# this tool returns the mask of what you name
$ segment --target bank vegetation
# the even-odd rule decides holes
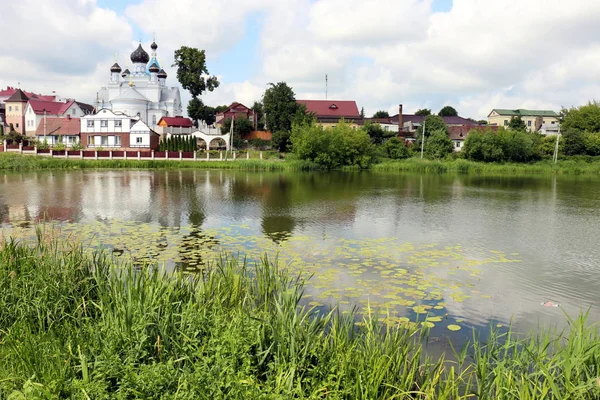
[[[277,399],[565,399],[597,399],[600,395],[600,344],[597,327],[587,325],[584,316],[570,322],[570,329],[564,332],[546,331],[523,338],[495,331],[483,342],[475,335],[470,343],[447,358],[427,355],[427,329],[409,325],[384,325],[369,311],[361,317],[303,306],[303,280],[266,259],[256,262],[226,257],[197,275],[165,274],[156,266],[137,268],[115,261],[105,253],[88,253],[76,244],[55,242],[39,232],[37,242],[29,246],[8,240],[0,246],[0,399]]]

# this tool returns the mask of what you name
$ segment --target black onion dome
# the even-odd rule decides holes
[[[130,73],[131,72],[127,69],[126,69],[122,72],[121,76],[124,77],[128,76]]]
[[[150,47],[151,47],[151,49],[155,51],[158,47],[158,46],[153,40],[153,42]]]
[[[142,48],[141,44],[139,44],[138,48],[133,52],[131,54],[130,58],[132,63],[148,63],[150,58],[147,52]]]
[[[158,78],[167,78],[167,73],[163,70],[165,69],[160,69],[160,70],[158,74]]]
[[[116,73],[118,73],[122,71],[122,70],[118,63],[115,62],[111,68],[111,72]]]
[[[160,69],[156,63],[157,62],[153,62],[149,68],[149,72],[153,73],[157,73],[161,70]]]

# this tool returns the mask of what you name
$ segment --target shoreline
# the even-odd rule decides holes
[[[261,171],[327,171],[311,163],[299,160],[241,159],[235,160],[199,160],[195,161],[185,160],[89,160],[41,157],[35,157],[27,155],[0,153],[0,171],[70,170],[95,169],[163,169],[167,170],[178,169],[215,169]],[[576,158],[559,160],[556,164],[549,160],[544,160],[533,163],[507,163],[503,164],[476,162],[462,159],[448,160],[432,160],[413,158],[403,160],[393,161],[388,160],[374,164],[363,171],[382,172],[411,172],[443,174],[447,173],[488,176],[549,175],[577,175],[600,176],[600,158],[594,159],[586,159]],[[340,171],[361,171],[356,167],[342,167]]]

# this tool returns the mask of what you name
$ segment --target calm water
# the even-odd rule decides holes
[[[339,303],[343,309],[367,304],[390,311],[390,321],[402,323],[433,316],[434,334],[445,337],[469,334],[470,328],[512,323],[524,331],[540,324],[565,324],[564,310],[571,315],[590,308],[593,322],[600,316],[600,240],[597,233],[600,221],[600,179],[577,177],[524,177],[486,178],[469,176],[359,173],[262,173],[211,171],[95,171],[89,172],[43,172],[0,175],[0,221],[5,234],[26,235],[35,221],[54,220],[63,233],[92,245],[113,248],[139,259],[154,259],[191,272],[224,249],[257,257],[266,252],[291,267],[314,275],[307,299],[317,306]],[[558,303],[561,307],[542,307],[544,300]],[[447,328],[450,323],[462,327],[455,334]]]

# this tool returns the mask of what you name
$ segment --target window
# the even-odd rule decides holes
[[[9,111],[12,111],[12,106],[9,106]]]
[[[101,139],[101,145],[103,146],[107,146],[108,144],[108,136],[102,136]]]
[[[504,126],[507,126],[508,124],[508,120],[504,120]]]
[[[152,121],[152,125],[155,126],[156,126],[156,115],[153,115]]]
[[[114,121],[115,127],[115,128],[119,127],[118,128],[122,127],[122,121],[120,120],[116,120]]]
[[[543,120],[543,124],[547,123],[545,122],[547,121]]]
[[[104,127],[108,127],[108,121],[106,120],[101,120],[101,125],[99,126]]]
[[[19,128],[19,123],[16,123],[16,128]]]
[[[119,136],[115,136],[115,145],[117,146],[121,146],[121,137]]]
[[[87,127],[89,128],[93,128],[94,126],[94,121],[92,120],[88,120],[87,123]]]
[[[455,145],[456,148],[460,148],[461,147],[461,143],[460,142],[456,142]]]
[[[68,136],[68,143],[72,144],[73,143],[75,142],[75,137],[73,136]]]
[[[553,126],[556,122],[557,121],[551,121],[551,123]]]
[[[74,108],[71,109],[71,114],[72,116],[76,116],[76,109]]]
[[[88,138],[88,143],[89,145],[93,145],[95,144],[95,140],[94,136],[90,135]]]
[[[141,137],[137,137],[136,140],[136,144],[142,144],[143,142],[143,138]]]
[[[530,119],[527,123],[527,124],[530,128],[532,126],[532,122]]]

